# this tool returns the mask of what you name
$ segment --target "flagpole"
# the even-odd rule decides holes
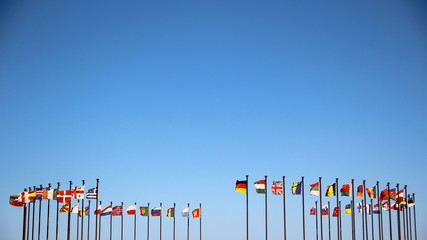
[[[160,240],[162,239],[162,214],[160,214]],[[159,212],[162,212],[162,203],[160,203],[160,209],[161,211]]]
[[[382,207],[380,203],[380,200],[379,181],[377,181],[377,195],[376,193],[377,197],[378,211],[378,226],[379,240],[382,240],[381,231],[382,233],[381,219],[382,211]]]
[[[321,208],[320,213],[321,213],[320,216],[320,234],[321,232],[320,236],[321,240],[323,240],[323,222],[322,218],[323,220],[322,209],[323,205],[322,204],[322,190],[321,177],[319,177],[319,188],[320,204],[320,210]]]
[[[352,210],[352,232],[353,232],[352,236],[353,240],[356,240],[356,228],[355,215],[355,211],[354,204],[355,206],[354,193],[354,179],[352,179],[351,182],[352,201],[352,205],[351,208],[352,206],[351,212]]]
[[[88,219],[87,234],[87,240],[89,240],[90,228],[90,212],[91,210],[90,205],[91,201],[89,200],[88,199],[89,205],[88,203],[89,209],[88,213],[87,217],[88,215]],[[85,209],[85,213],[86,215],[86,211]]]
[[[22,240],[26,240],[26,221],[27,217],[26,219],[27,209],[27,203],[24,203],[23,209],[23,227]],[[24,199],[23,201],[25,202],[26,201],[25,196],[24,194]],[[28,190],[24,189],[24,193],[25,192]],[[21,202],[22,200],[22,194],[21,196]]]
[[[123,214],[124,216],[123,209],[124,211],[123,206],[123,202],[121,202],[122,211],[121,216],[121,240],[123,240]]]
[[[407,238],[405,239],[409,240],[409,230],[408,215],[408,209],[409,209],[408,205],[407,190],[407,185],[404,186],[405,192],[404,194],[405,198],[405,202],[406,202],[405,206],[406,212],[405,210],[406,214],[406,228]]]
[[[340,228],[340,239],[342,239],[342,225],[341,210],[341,201],[339,201],[339,208],[338,208],[339,210],[338,214],[339,218]]]
[[[101,218],[102,220],[101,216],[102,210],[100,210],[99,215],[99,230],[98,228],[99,232],[98,239],[102,240],[101,239]],[[102,207],[102,201],[101,201],[99,203]]]
[[[330,201],[328,201],[328,221],[329,235],[329,240],[331,240],[331,230],[330,225],[331,227],[330,220],[330,209],[331,211],[330,206]]]
[[[409,222],[410,236],[410,240],[412,240],[412,234],[413,236],[412,231],[412,222],[411,217],[411,213],[410,209],[411,210],[409,206],[406,207],[408,207],[409,215]],[[408,193],[407,198],[409,201],[410,196]],[[408,202],[407,203],[408,205]]]
[[[97,182],[96,191],[96,207],[95,211],[99,210],[98,209],[98,202],[99,190],[98,186],[99,188],[99,180],[97,177],[96,182]],[[95,240],[99,239],[97,238],[98,230],[98,216],[99,215],[95,214]]]
[[[71,217],[71,200],[69,204],[68,218],[67,233],[67,240],[70,240],[70,225],[71,221],[70,223]],[[72,181],[69,181],[70,185],[70,189],[69,187],[70,193],[72,189]]]
[[[305,209],[304,202],[304,176],[302,176],[301,186],[302,196],[302,207],[303,223],[303,240],[305,240],[305,211],[304,207]]]
[[[200,219],[199,217],[200,223],[200,240],[202,240],[202,212],[201,208],[202,210],[201,202],[199,206],[200,206],[199,210],[200,208],[199,215]]]
[[[76,225],[77,231],[77,238],[76,239],[78,240],[79,238],[79,217],[78,213],[79,209],[79,205],[78,205],[77,210],[77,215],[76,213],[77,217],[77,221]],[[78,198],[77,202],[78,200],[78,204],[79,204],[80,200]],[[76,190],[77,192],[77,189]]]
[[[406,237],[406,222],[405,213],[405,209],[403,205],[402,208],[402,212],[403,228],[403,238],[404,240],[408,239]],[[400,212],[401,205],[399,202],[399,210]]]
[[[368,234],[368,226],[367,219],[366,206],[365,208],[365,214],[364,212],[365,222],[366,238],[366,240],[368,240],[369,239]],[[366,189],[365,182],[367,181],[363,180],[363,187],[364,197],[365,207],[367,204],[366,197]]]
[[[338,188],[339,190],[338,183],[338,178],[336,178],[336,185],[334,190],[336,195],[337,205],[337,209],[338,207],[337,211],[340,213],[341,211],[340,212],[339,201],[339,197]],[[340,240],[340,227],[339,222],[340,218],[340,214],[339,213],[337,216],[337,239]]]
[[[316,216],[315,214],[316,218],[316,240],[318,240],[318,213],[317,200],[315,201],[316,211]]]
[[[246,187],[246,239],[249,240],[249,228],[248,230],[249,225],[248,222],[249,224],[248,215],[248,182],[249,184],[248,179],[248,175],[246,175],[246,184],[247,182]]]
[[[267,175],[265,175],[265,239],[268,240],[268,230],[267,226],[268,228],[267,219],[268,219],[267,216]]]
[[[135,201],[135,208],[134,223],[134,240],[136,240],[136,204],[137,204]]]
[[[371,216],[371,220],[372,236],[372,240],[374,240],[374,214],[373,210],[374,210],[373,200],[371,197],[371,204],[370,208]]]
[[[148,216],[147,221],[147,240],[149,240],[149,217],[150,219],[149,207],[150,203],[149,202],[147,207],[148,209],[148,213],[147,218]]]
[[[174,209],[173,224],[173,240],[175,240],[175,217],[176,207],[176,203],[174,203]]]
[[[112,240],[112,213],[111,211],[110,218],[110,240]],[[112,208],[112,200],[110,203],[110,204]],[[136,212],[135,215],[136,217]]]
[[[58,220],[59,214],[59,204],[58,199],[56,203],[57,203],[56,219],[56,240],[58,240],[58,224],[59,218]],[[60,187],[60,182],[57,182],[58,192]]]
[[[190,203],[188,203],[188,209],[187,224],[187,240],[189,240],[189,215],[190,207]]]
[[[29,235],[30,223],[31,207],[31,201],[29,201],[28,206],[28,215],[27,220],[28,218],[27,225],[27,231],[26,229],[27,233],[26,236],[27,240],[29,240],[29,237],[30,233]],[[31,190],[31,187],[29,187],[28,193],[28,195]]]
[[[38,240],[40,240],[40,235],[41,219],[41,204],[42,200],[40,198],[39,203],[39,213],[38,228]],[[41,184],[40,187],[41,191],[43,191],[43,188]],[[37,190],[36,193],[37,195]]]
[[[49,223],[50,209],[50,205],[49,192],[48,194],[48,198],[47,196],[48,200],[47,198],[48,202],[47,217],[47,224],[46,239],[47,240],[49,239]],[[51,183],[48,183],[49,191],[53,191],[51,189]]]
[[[284,218],[284,240],[286,240],[286,199],[285,188],[286,184],[285,183],[285,176],[283,176],[283,202]]]
[[[397,214],[398,222],[397,220],[398,228],[398,239],[401,240],[401,230],[400,215],[400,211],[399,207],[400,209],[399,198],[399,184],[396,185],[397,191],[397,201],[396,201],[398,205],[397,210]]]
[[[364,217],[366,209],[366,207],[364,207],[364,201],[362,198],[362,217],[361,215],[362,222],[362,226],[363,240],[365,240],[365,223],[364,219],[365,221]]]
[[[82,214],[81,218],[82,216],[81,225],[81,240],[83,240],[83,234],[84,224],[84,220],[83,209],[85,212],[84,203],[84,190],[83,191],[82,207]],[[83,188],[84,188],[85,182],[85,180],[82,180],[82,184]],[[86,211],[85,214],[86,216]]]
[[[390,237],[389,235],[390,239],[391,240],[392,240],[392,221],[391,210],[391,206],[390,189],[390,184],[388,181],[387,185],[388,197],[388,207],[389,217],[389,221]]]
[[[415,193],[413,193],[414,209],[414,226],[415,240],[417,240],[417,233],[416,218],[416,204],[415,197]]]
[[[34,240],[34,225],[35,209],[35,201],[36,201],[34,198],[33,203],[33,208],[32,223],[32,240]],[[33,188],[36,194],[36,186],[33,186]]]

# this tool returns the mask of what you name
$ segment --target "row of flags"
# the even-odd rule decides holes
[[[404,189],[400,190],[397,194],[396,188],[386,188],[380,192],[379,200],[381,201],[388,200],[389,194],[390,192],[390,199],[400,202],[405,199],[404,194]],[[271,190],[274,195],[283,195],[283,181],[273,181],[271,186]],[[260,194],[266,194],[266,184],[265,180],[260,180],[255,182],[254,183],[256,192]],[[327,186],[325,194],[326,197],[330,197],[338,195],[338,189],[335,182],[331,185]],[[235,191],[241,193],[246,193],[247,187],[248,182],[245,180],[241,181],[237,180],[236,185]],[[293,195],[301,195],[302,189],[302,181],[298,182],[294,182],[291,186],[291,190]],[[345,196],[350,197],[352,194],[352,184],[344,184],[340,190],[341,196]],[[377,186],[370,188],[365,188],[367,196],[372,199],[377,198]],[[310,195],[319,196],[320,192],[319,187],[319,182],[310,185]],[[364,197],[363,185],[357,186],[356,196]]]
[[[97,210],[93,211],[95,215],[106,216],[110,215],[115,216],[123,216],[123,205],[115,206],[110,205],[103,209],[102,210],[102,205],[99,205]],[[70,204],[65,204],[61,206],[60,213],[66,212],[77,213],[81,216],[89,215],[90,209],[90,205],[80,210],[79,209],[79,202],[70,209]],[[159,207],[155,207],[151,209],[151,216],[162,216],[162,208],[160,205]],[[137,207],[136,205],[132,205],[127,207],[126,211],[128,215],[136,215],[136,211]],[[139,207],[141,217],[142,216],[149,216],[149,208],[150,207],[146,206]],[[201,218],[201,208],[197,208],[192,211],[192,218]],[[169,208],[166,213],[166,217],[175,217],[175,208]],[[189,217],[189,213],[190,209],[188,207],[181,210],[181,217]]]

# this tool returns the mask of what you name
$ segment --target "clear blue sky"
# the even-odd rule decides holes
[[[250,174],[250,239],[262,239],[264,235],[264,213],[263,196],[255,194],[253,183],[268,174],[269,182],[287,176],[287,194],[291,183],[305,176],[307,186],[323,176],[323,188],[340,178],[340,185],[354,178],[357,186],[365,178],[369,187],[379,181],[382,190],[386,183],[408,185],[408,190],[417,194],[418,237],[427,237],[426,218],[425,169],[427,165],[427,6],[424,1],[219,1],[5,1],[0,2],[0,147],[2,200],[0,230],[3,239],[20,239],[22,210],[9,205],[8,197],[30,186],[60,182],[65,187],[71,179],[78,186],[84,178],[87,188],[95,186],[95,179],[100,178],[100,199],[106,202],[157,206],[162,201],[165,210],[175,202],[179,211],[189,202],[192,208],[203,203],[203,235],[205,240],[224,239],[245,240],[245,195],[234,192],[235,181]],[[301,238],[301,197],[287,195],[289,238]],[[282,211],[281,198],[269,195],[269,239],[282,239]],[[184,239],[186,219],[177,217],[177,239]],[[172,220],[163,218],[163,238],[171,239]],[[138,239],[145,239],[146,218],[138,217]],[[132,217],[125,216],[126,240],[132,237]],[[307,216],[307,238],[314,238],[314,219]],[[158,239],[158,219],[151,221],[151,239]],[[192,239],[197,239],[198,221],[191,219]],[[316,197],[306,196],[306,213],[314,203]],[[61,228],[65,228],[66,216],[60,216]],[[114,233],[118,234],[119,222],[115,218]],[[351,218],[344,216],[345,230]],[[107,237],[108,224],[102,227]]]

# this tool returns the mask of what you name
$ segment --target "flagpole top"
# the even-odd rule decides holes
[[[51,183],[48,183],[48,187],[51,187]]]
[[[26,187],[25,189],[24,187],[24,191],[27,191]]]
[[[40,188],[42,188],[42,184],[40,184]]]
[[[85,180],[82,180],[82,185],[86,184],[85,183]]]
[[[60,182],[57,182],[58,188],[60,186]]]

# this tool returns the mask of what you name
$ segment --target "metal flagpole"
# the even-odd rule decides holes
[[[417,233],[416,218],[416,210],[415,206],[416,208],[415,193],[413,193],[413,200],[415,205],[413,206],[414,208],[414,226],[415,240],[417,240]]]
[[[400,211],[399,207],[400,209],[399,202],[399,184],[396,185],[397,191],[397,201],[396,201],[398,205],[397,210],[397,214],[398,222],[397,220],[398,228],[398,239],[401,240],[401,231],[400,216]]]
[[[49,239],[49,224],[50,208],[50,200],[48,195],[47,198],[48,203],[47,216],[47,224],[46,239],[47,240]],[[51,183],[49,183],[48,186],[49,187],[49,191],[53,191],[51,189]]]
[[[389,218],[389,222],[390,236],[389,234],[390,240],[392,240],[392,221],[391,210],[391,206],[390,189],[390,184],[388,181],[387,185],[388,197],[388,206]]]
[[[112,212],[110,215],[110,240],[112,240]],[[112,200],[110,203],[110,204],[112,208]],[[135,214],[136,216],[136,213]]]
[[[352,179],[351,181],[351,185],[352,201],[352,210],[351,208],[352,214],[352,232],[353,232],[352,236],[353,240],[356,240],[356,230],[355,213],[356,215],[354,205],[355,205],[354,194],[354,179]]]
[[[136,212],[135,212],[134,219],[134,240],[136,240]],[[135,211],[136,211],[136,204],[137,204],[135,201]]]
[[[187,240],[189,240],[189,212],[188,212],[187,221]],[[190,207],[190,203],[188,203],[188,211],[189,211]]]
[[[331,230],[330,226],[331,228],[330,217],[330,209],[331,211],[330,206],[330,201],[328,201],[328,221],[329,235],[329,240],[331,240]]]
[[[99,189],[99,180],[97,177],[96,182],[97,182],[96,189],[96,207],[95,211],[98,210]],[[99,239],[97,238],[98,230],[98,216],[99,215],[95,214],[95,240]]]
[[[366,240],[368,240],[369,239],[368,234],[368,227],[367,216],[366,207],[364,207],[365,209],[364,215],[365,219],[365,226],[366,236]],[[365,206],[367,205],[366,196],[366,187],[365,182],[367,181],[363,180],[363,184],[364,200]]]
[[[402,206],[402,211],[403,227],[403,238],[404,240],[408,239],[406,237],[406,224],[405,209],[403,204]],[[399,210],[400,212],[401,205],[399,202]]]
[[[123,214],[124,216],[123,209],[124,211],[123,206],[123,202],[121,202],[121,209],[122,207],[121,211],[122,209],[121,216],[121,240],[123,240]]]
[[[371,204],[370,208],[371,216],[371,222],[372,236],[372,240],[374,240],[374,216],[373,207],[374,207],[373,203],[373,199],[371,197]]]
[[[405,190],[405,200],[406,204],[405,204],[406,220],[406,228],[407,238],[405,239],[409,240],[409,230],[408,215],[408,200],[406,196],[407,196],[407,186],[406,184],[404,188]]]
[[[35,209],[35,200],[33,200],[33,207],[32,222],[32,240],[34,240],[34,225]],[[33,186],[34,191],[36,191],[36,186]]]
[[[88,199],[89,205],[88,203],[89,209],[89,210],[87,214],[88,218],[87,234],[87,240],[89,240],[90,232],[90,212],[91,210],[90,205],[91,201],[89,200]],[[86,211],[85,209],[85,213],[86,215]]]
[[[305,211],[304,207],[305,209],[304,202],[304,176],[302,176],[301,186],[302,198],[302,207],[303,223],[303,240],[305,240]]]
[[[323,240],[323,224],[322,209],[323,205],[322,204],[322,190],[321,177],[319,177],[319,188],[320,204],[320,236],[321,240]]]
[[[41,218],[41,205],[42,199],[39,199],[39,213],[38,228],[38,240],[40,240],[40,234]],[[41,191],[43,191],[43,188],[41,184],[40,187]],[[37,192],[36,193],[37,195]]]
[[[283,185],[282,183],[283,191],[283,202],[284,218],[284,240],[286,240],[286,202],[285,185],[286,187],[285,180],[285,176],[283,176]]]
[[[316,215],[315,213],[316,221],[316,240],[318,240],[318,212],[317,201],[315,201]]]
[[[268,219],[267,214],[268,210],[267,212],[267,175],[265,175],[265,239],[268,240],[268,230],[267,226],[268,228],[267,219]]]
[[[341,201],[339,201],[339,207],[338,209],[340,210],[338,214],[338,215],[340,218],[339,217],[340,229],[340,239],[342,239],[342,225],[341,210]]]
[[[200,223],[200,240],[202,240],[202,212],[201,208],[202,210],[201,204],[201,202],[199,206],[200,206],[199,210],[200,208],[199,212],[199,216],[200,218],[199,217]]]
[[[57,203],[56,220],[56,240],[58,240],[58,224],[59,218],[58,220],[59,214],[59,203],[57,200],[56,204]],[[57,187],[59,192],[60,185],[60,182],[57,182]]]
[[[28,215],[27,220],[28,218],[27,225],[27,235],[26,233],[27,237],[26,235],[27,240],[29,240],[29,235],[30,235],[29,233],[30,225],[31,205],[31,201],[29,201],[28,206]],[[30,192],[31,191],[31,187],[30,186],[28,191]]]
[[[411,210],[409,206],[408,205],[409,216],[409,222],[410,236],[410,240],[412,240],[412,234],[413,236],[412,231],[412,225],[411,214]],[[407,196],[407,197],[409,201],[410,196],[409,193]],[[408,204],[408,202],[406,203]]]
[[[361,215],[362,223],[362,228],[363,240],[365,240],[365,220],[364,216],[366,209],[364,206],[364,201],[362,198],[362,217]]]
[[[99,230],[98,228],[99,232],[98,235],[98,239],[102,240],[101,239],[101,221],[102,217],[101,219],[102,209],[100,213],[99,211]],[[102,207],[102,201],[101,201],[99,203]]]
[[[162,215],[160,215],[160,240],[162,239]],[[160,203],[160,209],[162,213],[162,203]]]
[[[79,204],[77,208],[77,215],[76,213],[77,217],[77,221],[76,225],[77,231],[77,240],[79,239],[79,213],[78,215],[79,209]],[[78,198],[77,202],[78,201],[78,205],[79,203],[80,201]]]
[[[249,240],[249,231],[248,226],[249,228],[248,211],[248,182],[249,184],[248,179],[248,175],[246,175],[246,239]]]
[[[149,221],[150,217],[149,210],[150,203],[148,203],[148,208],[147,206],[148,210],[148,213],[147,218],[148,216],[147,221],[147,240],[149,240]]]
[[[67,240],[70,240],[70,226],[71,220],[70,222],[71,218],[71,202],[70,200],[69,206],[68,217],[67,232]],[[69,189],[71,193],[72,187],[72,181],[68,182],[70,183],[70,187]]]
[[[83,211],[85,211],[84,204],[84,190],[83,192],[82,207],[81,226],[81,240],[83,240],[83,236],[84,222],[84,218]],[[86,180],[82,180],[82,185],[84,189],[85,181]],[[86,216],[86,211],[85,214]]]
[[[174,203],[174,208],[173,212],[174,210],[173,221],[173,240],[175,240],[175,214],[176,210],[175,212],[176,208],[176,203]]]
[[[26,221],[27,207],[27,203],[24,203],[23,210],[23,227],[22,240],[26,240]],[[28,190],[24,189],[24,193],[25,192]],[[26,200],[24,199],[23,201],[25,202]],[[22,194],[21,197],[22,199]],[[25,199],[25,194],[24,197]]]
[[[337,216],[337,239],[340,240],[340,227],[339,223],[341,210],[339,206],[339,199],[338,188],[339,190],[338,185],[338,178],[336,178],[336,183],[334,191],[335,191],[337,203],[337,210],[339,214]]]
[[[378,214],[378,230],[379,238],[377,239],[381,240],[381,211],[380,198],[379,185],[379,181],[377,181],[376,187],[377,189],[376,194],[377,198],[378,210],[377,216]]]

